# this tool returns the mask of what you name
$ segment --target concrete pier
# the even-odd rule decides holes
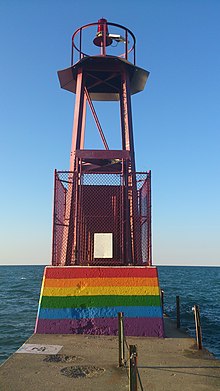
[[[128,369],[124,367],[118,367],[118,338],[114,336],[64,335],[48,335],[34,334],[25,344],[56,345],[63,346],[57,355],[18,353],[13,354],[0,368],[0,391],[37,391],[41,390],[50,391],[71,391],[101,391],[128,390]],[[211,391],[220,389],[220,361],[215,359],[207,350],[200,351],[196,348],[194,339],[190,338],[183,332],[177,330],[174,323],[169,319],[165,318],[165,326],[166,338],[127,337],[127,343],[136,345],[138,350],[138,366],[142,384],[144,390],[159,391]]]

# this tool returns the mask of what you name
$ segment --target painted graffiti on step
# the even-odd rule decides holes
[[[50,345],[32,344],[24,344],[15,352],[18,353],[24,353],[39,354],[43,354],[52,355],[56,354],[60,351],[63,346],[59,345]]]

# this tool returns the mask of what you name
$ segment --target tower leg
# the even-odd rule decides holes
[[[135,158],[134,147],[133,132],[132,117],[131,102],[130,83],[128,75],[126,72],[122,73],[121,94],[120,98],[121,118],[122,140],[122,146],[124,150],[128,150],[130,153],[130,164],[126,166],[125,175],[125,183],[127,183],[128,193],[128,197],[127,195],[128,202],[126,206],[126,216],[129,216],[129,221],[127,218],[127,223],[130,227],[127,229],[131,243],[131,256],[133,264],[140,263],[142,262],[141,241],[141,231],[139,214],[138,209],[138,196],[135,172]]]
[[[78,73],[77,78],[76,99],[75,103],[74,120],[71,151],[70,166],[69,183],[67,193],[66,215],[65,219],[66,223],[63,233],[62,252],[61,257],[63,264],[68,265],[77,263],[77,255],[76,251],[77,241],[76,235],[77,235],[78,207],[78,196],[79,166],[78,161],[76,158],[76,150],[84,147],[85,120],[86,112],[86,97],[84,88],[85,82],[83,73],[81,69]]]

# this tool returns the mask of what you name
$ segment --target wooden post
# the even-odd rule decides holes
[[[137,391],[137,350],[135,345],[129,345],[129,391]]]
[[[118,333],[119,351],[119,367],[123,366],[125,362],[125,351],[124,334],[124,325],[123,312],[119,312],[118,315]]]
[[[176,327],[179,328],[180,328],[180,301],[179,296],[176,296]]]
[[[198,349],[202,350],[202,334],[200,318],[200,310],[198,305],[194,305],[193,309],[194,313],[195,320],[196,332],[196,340]]]

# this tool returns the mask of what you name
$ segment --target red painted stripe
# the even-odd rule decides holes
[[[130,266],[124,267],[83,267],[75,266],[69,267],[46,267],[45,272],[45,277],[47,278],[58,279],[63,278],[61,279],[82,278],[127,278],[131,277],[133,278],[137,277],[141,278],[152,278],[157,277],[157,267],[128,267]]]

